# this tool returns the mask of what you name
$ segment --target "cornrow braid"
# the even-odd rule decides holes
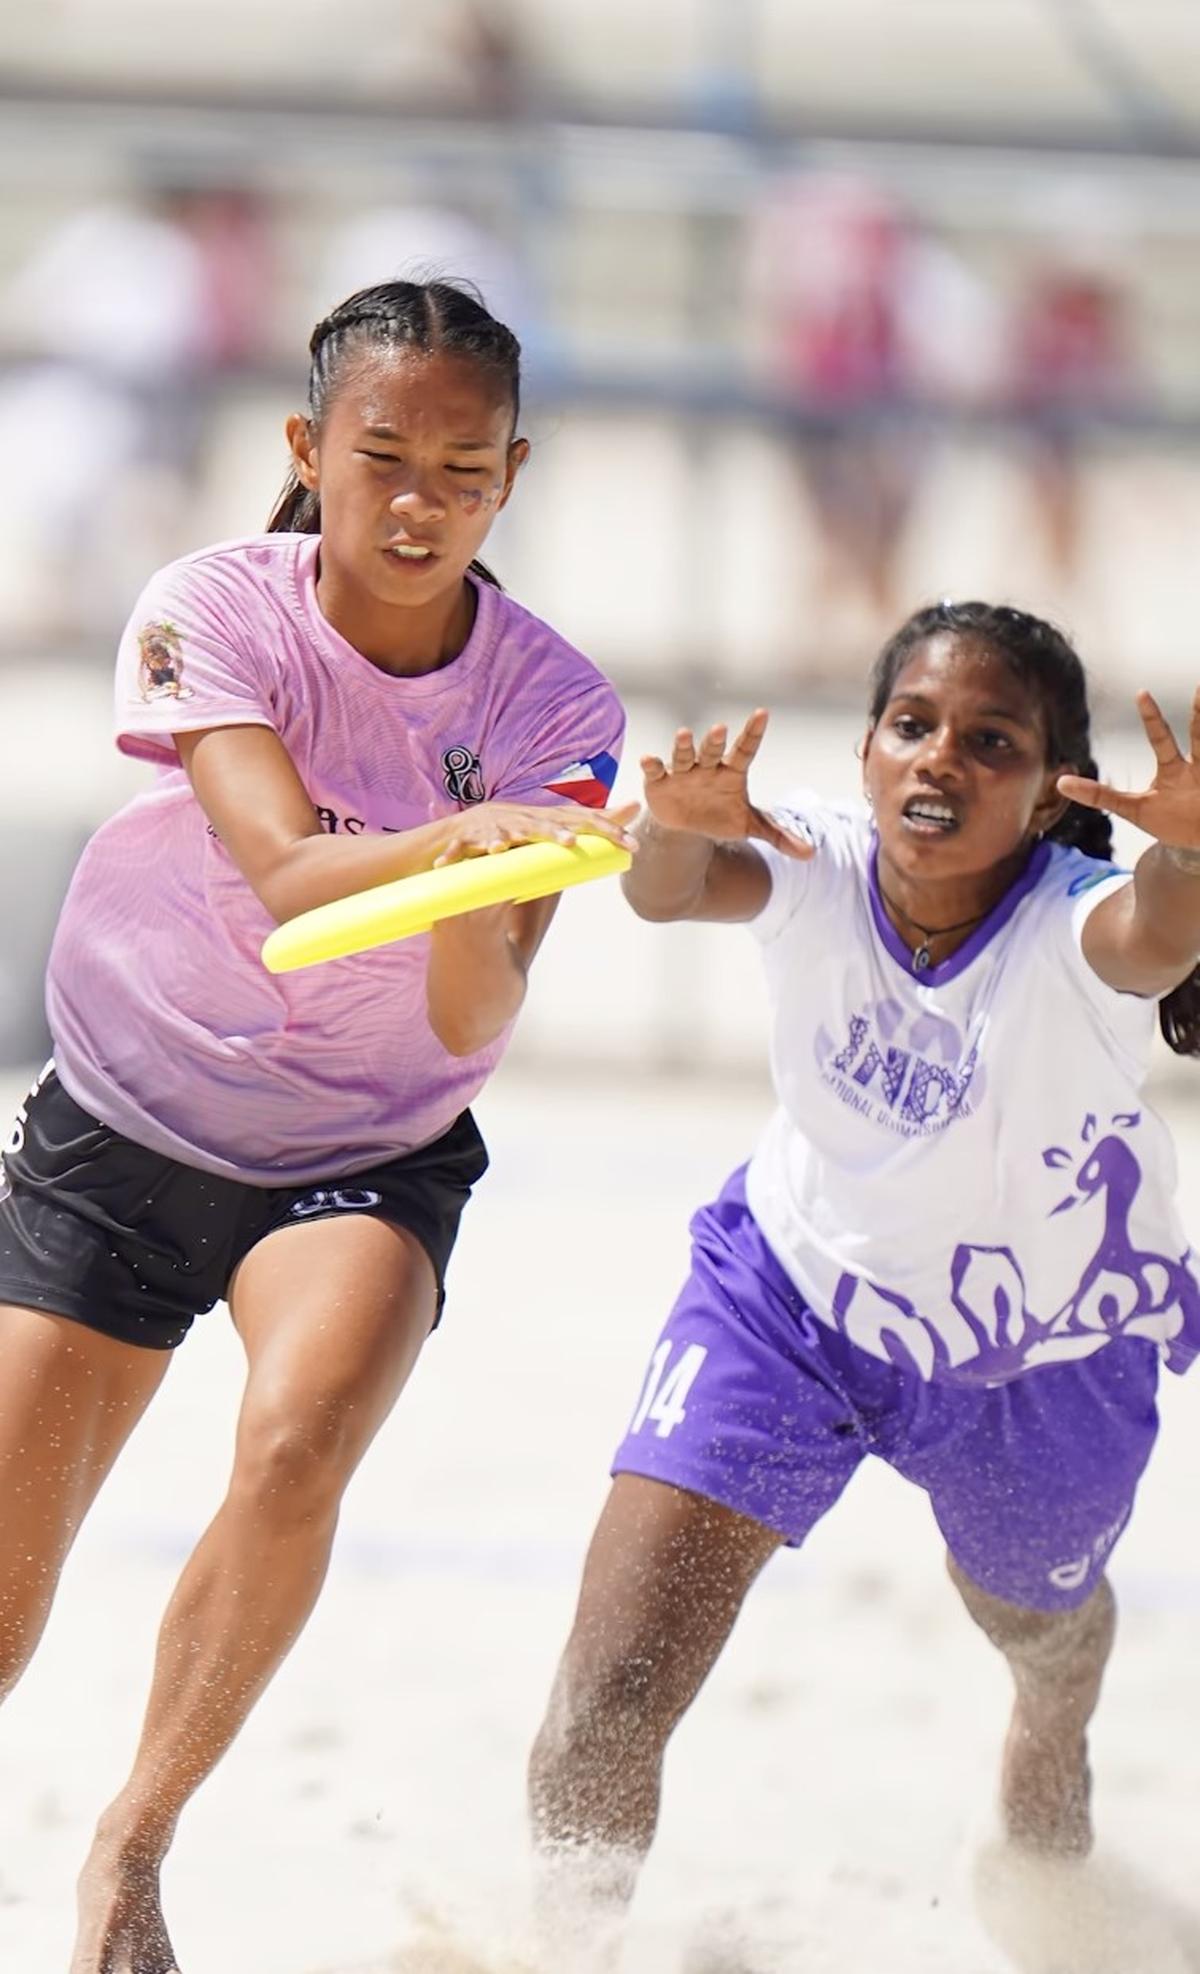
[[[1078,776],[1099,779],[1093,756],[1086,672],[1067,636],[1049,622],[1009,606],[944,600],[914,613],[887,643],[873,666],[870,678],[870,717],[873,724],[881,717],[902,669],[916,648],[938,633],[951,632],[977,640],[997,655],[1040,701],[1046,729],[1048,760],[1069,763]],[[1159,1003],[1160,1028],[1166,1042],[1179,1055],[1200,1055],[1200,966]],[[1047,835],[1103,862],[1113,859],[1112,821],[1104,811],[1069,803]]]

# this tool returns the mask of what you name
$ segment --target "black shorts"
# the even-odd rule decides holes
[[[445,1273],[463,1207],[489,1160],[481,1137],[469,1111],[429,1146],[349,1176],[281,1187],[260,1187],[212,1175],[144,1148],[93,1118],[74,1102],[51,1068],[27,1100],[2,1160],[6,1185],[0,1182],[0,1299],[70,1318],[126,1342],[162,1350],[178,1345],[198,1313],[206,1312],[224,1295],[236,1266],[263,1237],[287,1224],[352,1212],[367,1213],[401,1226],[422,1244],[436,1273],[440,1317]]]

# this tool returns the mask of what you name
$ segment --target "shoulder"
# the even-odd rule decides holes
[[[806,861],[790,857],[761,842],[754,844],[769,870],[772,890],[763,911],[751,924],[756,937],[767,946],[797,920],[802,907],[806,923],[814,912],[842,913],[848,898],[860,894],[867,880],[873,831],[869,810],[862,801],[825,798],[808,788],[795,788],[763,805],[768,812],[814,845],[815,855]]]
[[[293,597],[298,565],[304,550],[315,551],[316,537],[290,534],[268,534],[229,540],[199,548],[161,567],[148,582],[142,596],[173,597],[202,611],[206,605],[218,606],[238,601],[265,603],[274,599],[285,607]]]
[[[1039,875],[1034,892],[1044,914],[1073,929],[1076,936],[1095,905],[1114,888],[1118,888],[1130,880],[1131,872],[1112,861],[1093,857],[1074,847],[1056,843],[1051,840],[1044,847],[1044,866]]]
[[[863,801],[850,798],[829,799],[808,788],[795,788],[765,805],[771,814],[785,820],[790,827],[813,843],[818,855],[813,861],[814,868],[824,859],[827,866],[865,869],[869,859],[872,831],[870,812]]]
[[[491,613],[494,658],[511,663],[525,672],[558,677],[568,688],[602,690],[615,697],[615,690],[603,671],[558,631],[503,590],[480,585],[481,606]]]

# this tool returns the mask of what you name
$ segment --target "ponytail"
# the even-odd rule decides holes
[[[320,500],[315,491],[305,488],[292,468],[266,524],[266,532],[316,534],[320,532]]]

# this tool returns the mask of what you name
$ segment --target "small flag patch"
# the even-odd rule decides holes
[[[605,807],[615,779],[618,764],[615,758],[604,751],[566,769],[546,784],[547,790],[579,804],[591,807]]]

